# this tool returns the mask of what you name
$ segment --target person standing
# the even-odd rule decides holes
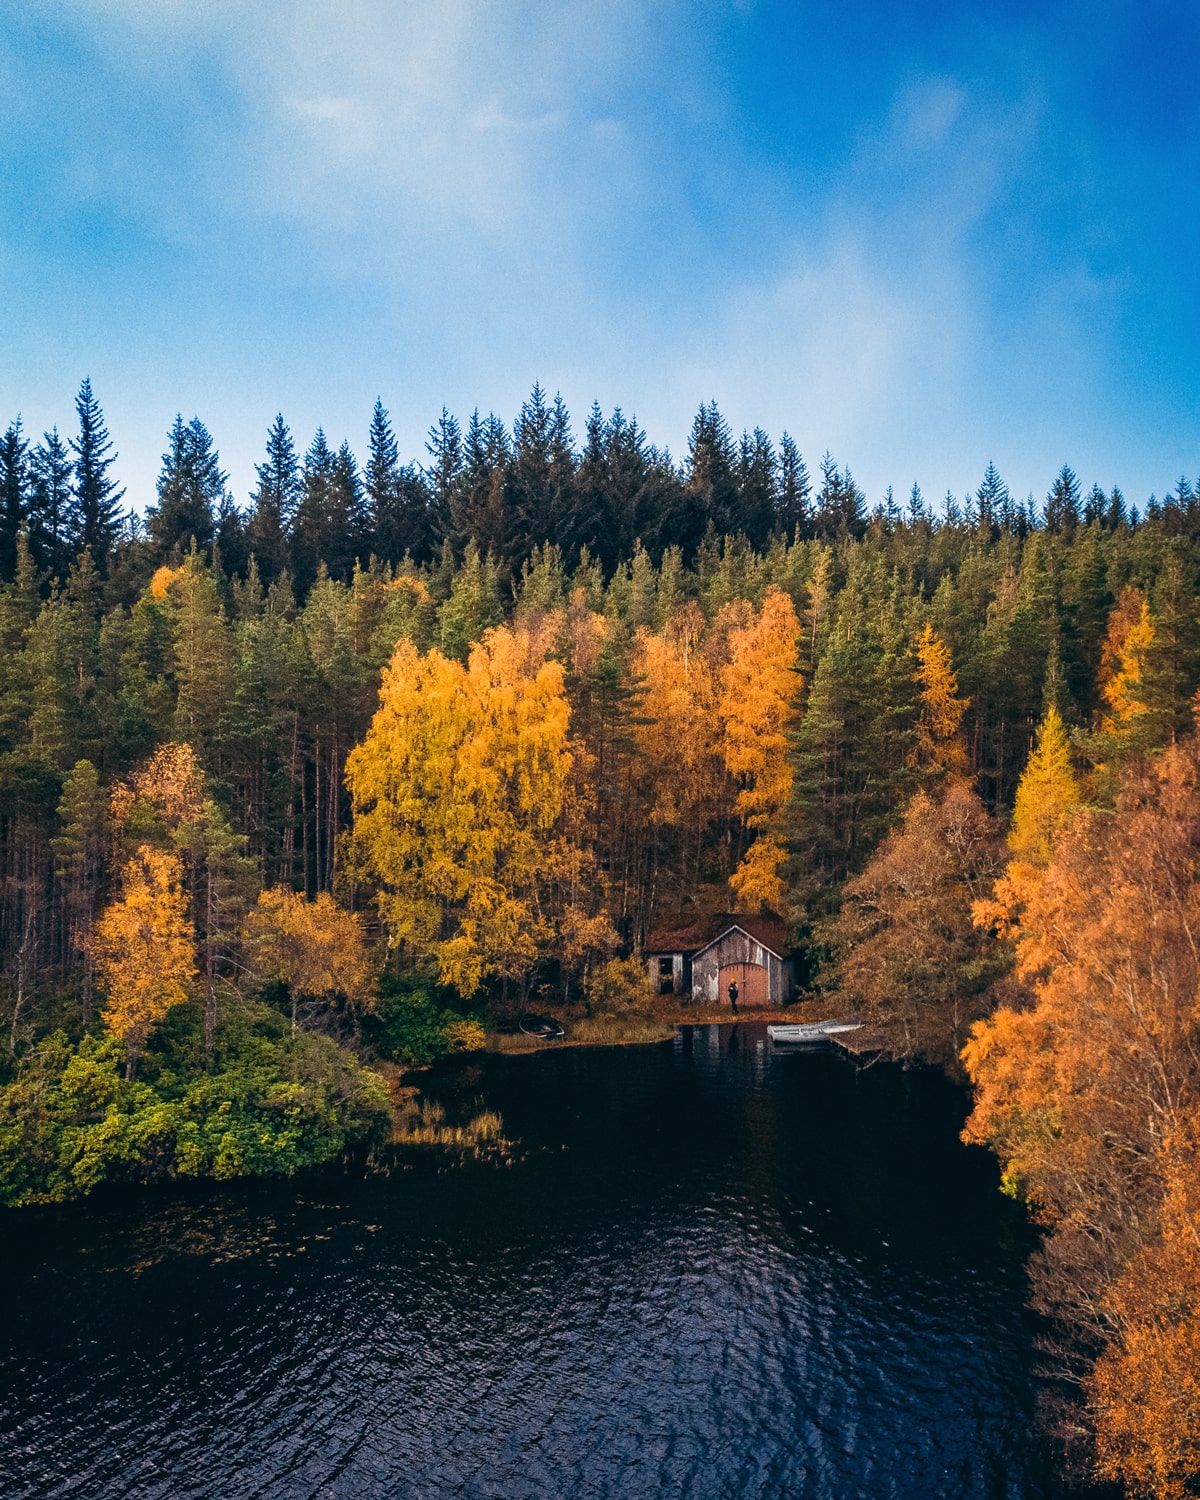
[[[738,999],[739,991],[737,981],[731,981],[728,991],[732,1012],[735,1016],[738,1014]]]

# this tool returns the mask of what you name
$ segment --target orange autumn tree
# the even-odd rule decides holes
[[[937,1063],[953,1073],[960,1069],[958,1055],[970,1025],[991,1010],[995,1002],[989,991],[1011,962],[1010,951],[972,921],[973,906],[1003,868],[1004,845],[996,823],[964,780],[953,780],[938,799],[920,790],[905,809],[902,826],[882,840],[863,872],[846,883],[835,933],[843,956],[838,973],[840,992],[871,1026],[881,1032],[894,1056]]]
[[[1171,652],[1168,643],[1159,639],[1159,625],[1142,590],[1126,586],[1109,617],[1097,681],[1102,705],[1098,727],[1084,742],[1095,767],[1095,794],[1102,800],[1112,800],[1123,767],[1133,756],[1154,752],[1175,737],[1175,707],[1169,659]]]
[[[1085,1384],[1095,1417],[1099,1478],[1125,1484],[1127,1491],[1166,1500],[1185,1500],[1196,1493],[1194,1479],[1200,1472],[1200,1151],[1194,1138],[1165,1143],[1165,1189],[1158,1236],[1140,1251],[1107,1296],[1106,1313],[1117,1334]]]
[[[729,659],[724,668],[719,712],[723,727],[723,755],[726,768],[739,784],[735,807],[754,839],[729,881],[741,910],[755,912],[762,906],[781,906],[786,890],[780,871],[787,855],[780,829],[783,815],[793,790],[789,735],[796,719],[796,701],[799,690],[798,647],[800,624],[790,597],[775,587],[767,591],[760,613],[729,633]]]
[[[1196,1391],[1194,1321],[1200,1302],[1196,1255],[1200,1218],[1194,1187],[1200,1119],[1200,746],[1193,735],[1150,765],[1138,762],[1126,773],[1115,813],[1079,809],[1051,840],[1048,861],[1006,914],[1031,1002],[1019,1008],[1006,1006],[977,1026],[962,1056],[977,1091],[965,1138],[990,1144],[1003,1161],[1007,1185],[1024,1196],[1050,1230],[1034,1270],[1038,1302],[1106,1349],[1087,1385],[1104,1473],[1122,1478],[1133,1492],[1163,1497],[1190,1494],[1200,1442],[1200,1405],[1187,1393]]]
[[[958,777],[965,776],[968,767],[967,752],[960,733],[961,723],[971,699],[958,697],[958,682],[950,651],[928,621],[914,645],[919,663],[916,677],[919,688],[920,708],[917,723],[917,757],[920,765]]]
[[[340,907],[327,892],[310,901],[290,888],[277,887],[262,891],[246,922],[247,943],[261,971],[283,981],[288,985],[291,1007],[292,1035],[296,1035],[300,999],[317,1000],[339,994],[358,1009],[372,1009],[375,997],[375,972],[367,951],[359,916]]]
[[[558,830],[572,764],[568,741],[569,712],[560,663],[538,659],[527,632],[493,628],[472,648],[466,666],[433,650],[422,656],[410,642],[401,640],[384,674],[378,709],[366,738],[347,758],[346,777],[355,809],[354,837],[363,865],[380,883],[379,907],[393,941],[436,958],[441,979],[469,997],[490,977],[521,978],[554,935],[548,909],[551,886],[572,854]]]
[[[194,934],[187,913],[180,858],[175,853],[141,845],[122,871],[122,894],[105,911],[94,926],[93,943],[98,976],[106,997],[102,1017],[108,1029],[123,1040],[126,1050],[126,1076],[131,1079],[149,1031],[173,1006],[186,1000],[195,974]]]
[[[699,605],[690,600],[668,620],[659,634],[644,627],[636,632],[630,668],[643,693],[635,731],[638,755],[634,773],[640,778],[651,827],[675,834],[680,854],[679,878],[685,886],[697,877],[705,835],[727,801],[727,786],[721,748],[719,715],[720,681],[705,636],[705,620]]]

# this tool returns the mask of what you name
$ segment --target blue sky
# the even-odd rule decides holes
[[[170,420],[199,414],[214,432],[237,499],[245,500],[270,419],[281,408],[303,446],[318,423],[362,452],[372,402],[382,394],[409,457],[444,404],[464,418],[475,404],[510,418],[535,379],[565,397],[579,427],[593,398],[635,412],[654,439],[681,453],[696,405],[714,397],[734,425],[792,431],[812,467],[828,447],[876,499],[886,484],[962,494],[992,458],[1015,492],[1042,497],[1062,462],[1139,502],[1200,470],[1200,13],[1196,4],[769,3],[765,0],[298,1],[269,7],[222,0],[0,0],[0,417],[71,427],[77,382],[89,372],[118,447],[130,504],[149,501]]]

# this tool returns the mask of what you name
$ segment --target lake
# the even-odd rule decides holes
[[[28,1497],[471,1497],[1021,1497],[1055,1496],[1050,1457],[1032,1434],[1031,1325],[1023,1309],[1029,1233],[1020,1209],[1001,1195],[992,1158],[957,1142],[966,1100],[940,1076],[882,1065],[858,1069],[834,1053],[773,1053],[761,1025],[687,1029],[673,1044],[461,1060],[427,1081],[451,1114],[486,1106],[502,1113],[515,1160],[435,1168],[429,1160],[382,1178],[332,1172],[300,1180],[130,1194],[63,1209],[10,1212],[1,1221],[0,1468],[6,1500]]]

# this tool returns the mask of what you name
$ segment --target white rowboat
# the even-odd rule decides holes
[[[768,1035],[773,1043],[796,1045],[819,1043],[836,1035],[861,1029],[861,1022],[830,1020],[815,1023],[767,1024]]]

